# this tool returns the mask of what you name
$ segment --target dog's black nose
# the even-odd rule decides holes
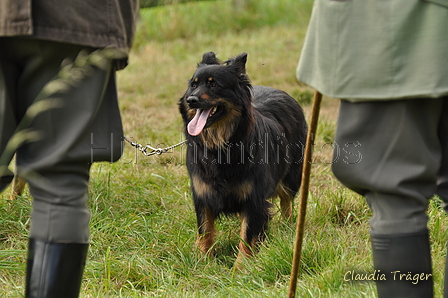
[[[189,96],[187,99],[187,103],[190,104],[197,104],[199,102],[199,98],[196,96]]]

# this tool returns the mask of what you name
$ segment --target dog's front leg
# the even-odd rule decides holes
[[[214,222],[216,217],[214,213],[209,210],[209,208],[202,206],[197,206],[196,210],[198,229],[198,237],[196,242],[199,250],[203,253],[209,256],[214,255],[212,250],[216,233]]]
[[[246,209],[250,211],[245,211],[241,212],[240,217],[242,222],[240,235],[239,252],[235,264],[237,268],[241,267],[243,259],[251,256],[255,253],[257,249],[257,245],[265,238],[265,233],[267,229],[269,218],[269,213],[268,209],[260,210],[253,207]]]

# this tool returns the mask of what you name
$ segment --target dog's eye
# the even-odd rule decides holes
[[[214,88],[219,86],[217,84],[216,82],[211,82],[210,85],[210,87]]]
[[[193,88],[197,88],[198,86],[199,79],[197,77],[195,78],[193,80],[193,77],[190,81],[190,87]]]

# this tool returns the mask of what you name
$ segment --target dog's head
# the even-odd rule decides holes
[[[251,87],[250,82],[246,74],[246,68],[247,54],[244,53],[223,63],[221,63],[213,52],[204,53],[202,60],[198,65],[197,69],[188,84],[188,88],[180,101],[180,109],[187,124],[187,132],[192,136],[207,134],[210,138],[213,130],[214,136],[219,138],[221,142],[226,142],[238,124],[239,119],[244,115],[251,106]]]

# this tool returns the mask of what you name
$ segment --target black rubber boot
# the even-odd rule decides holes
[[[391,235],[371,235],[372,245],[372,249],[374,264],[374,268],[378,277],[376,283],[379,298],[397,298],[401,297],[406,298],[433,298],[433,282],[429,236],[427,231],[419,234]]]
[[[78,297],[89,244],[59,243],[47,243],[32,239],[29,239],[29,246],[26,279],[26,283],[25,298],[74,298]]]

